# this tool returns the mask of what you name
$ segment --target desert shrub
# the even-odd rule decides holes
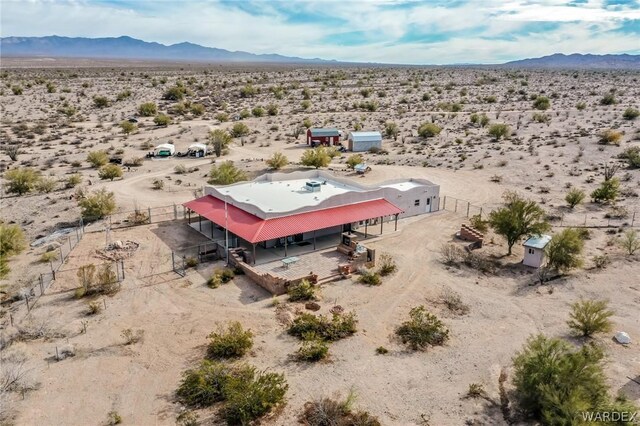
[[[586,345],[575,351],[568,343],[558,339],[551,339],[538,335],[529,339],[524,348],[513,360],[515,392],[518,406],[524,413],[540,420],[543,424],[566,425],[574,424],[581,412],[595,410],[607,401],[607,388],[602,366],[604,356],[602,351],[593,345]]]
[[[288,159],[283,153],[279,152],[275,152],[270,159],[266,160],[266,164],[272,169],[277,170],[283,169],[282,168],[289,164],[289,160]]]
[[[604,97],[600,100],[600,104],[603,105],[612,105],[617,103],[614,93],[608,93],[603,96]]]
[[[183,164],[179,164],[174,167],[174,172],[177,174],[184,174],[188,173],[188,171],[187,167]]]
[[[134,330],[130,328],[122,329],[121,336],[124,341],[124,345],[131,345],[140,342],[142,339],[144,334],[144,330]]]
[[[165,114],[160,113],[155,116],[153,122],[158,126],[168,126],[172,121],[171,117]]]
[[[274,104],[269,104],[267,107],[267,111],[268,115],[272,116],[276,116],[278,113],[278,106]]]
[[[200,424],[199,419],[199,415],[193,411],[187,410],[182,412],[177,416],[176,421],[177,426],[199,426]]]
[[[638,117],[640,116],[640,110],[637,109],[632,107],[628,107],[624,112],[623,114],[623,118],[627,120],[634,120]]]
[[[231,281],[235,277],[235,273],[233,269],[229,268],[219,268],[214,271],[211,277],[207,281],[207,285],[211,288],[218,288],[221,284],[225,284]]]
[[[358,271],[360,275],[358,279],[358,282],[363,284],[377,286],[381,284],[382,282],[380,274],[376,270],[366,268],[362,268]]]
[[[566,193],[565,200],[570,208],[573,209],[577,205],[583,202],[584,198],[586,197],[586,193],[582,190],[577,188],[572,188]]]
[[[254,107],[251,112],[253,116],[258,117],[262,117],[266,114],[266,110],[262,107],[260,106],[256,106],[258,107]]]
[[[200,407],[205,407],[221,401],[225,399],[224,390],[225,385],[231,375],[240,373],[239,369],[223,363],[203,360],[198,368],[185,371],[181,382],[176,393],[180,401],[189,406]]]
[[[250,111],[249,110],[245,108],[246,109],[241,110],[239,114],[240,118],[243,119],[249,118],[251,115]]]
[[[111,181],[118,177],[122,177],[123,173],[121,167],[115,164],[106,164],[100,168],[98,172],[98,176],[103,180],[109,179]]]
[[[177,84],[177,85],[171,87],[166,90],[163,95],[163,99],[167,100],[178,101],[182,101],[187,91],[185,87]]]
[[[142,157],[130,157],[132,158],[128,158],[123,161],[123,165],[129,167],[138,167],[142,165],[144,161]]]
[[[354,169],[356,165],[364,163],[364,159],[362,155],[358,154],[352,154],[347,158],[346,163],[349,169]]]
[[[22,253],[27,247],[27,241],[24,233],[18,224],[5,224],[0,221],[0,278],[3,278],[11,271],[7,264],[10,257]]]
[[[114,193],[106,190],[104,187],[94,192],[79,200],[78,204],[81,210],[81,216],[85,219],[100,219],[115,212],[116,206]]]
[[[209,140],[213,148],[216,157],[220,157],[223,152],[232,141],[232,137],[226,130],[220,129],[216,129],[208,133]]]
[[[609,311],[607,302],[602,300],[582,300],[571,305],[572,310],[570,314],[570,320],[566,323],[572,331],[577,335],[584,337],[589,337],[594,334],[607,332],[611,330],[612,324],[609,318],[614,315],[610,309]]]
[[[630,168],[640,168],[640,147],[634,146],[635,147],[630,147],[625,150],[620,156],[620,158],[626,159]]]
[[[86,160],[90,163],[92,167],[97,168],[101,167],[107,164],[109,160],[109,155],[104,151],[93,151],[88,153]]]
[[[463,261],[466,254],[464,249],[458,245],[449,243],[450,244],[443,244],[440,249],[441,261],[446,265],[455,265]]]
[[[509,137],[511,133],[511,129],[508,125],[501,123],[497,123],[489,126],[488,134],[494,138],[495,140],[499,140],[504,137]]]
[[[603,144],[608,144],[619,145],[622,138],[622,133],[611,129],[607,129],[599,134],[600,139],[599,142]]]
[[[22,167],[20,168],[16,168],[6,171],[3,176],[6,181],[6,188],[7,192],[22,195],[35,189],[38,182],[41,178],[40,172],[30,167]]]
[[[157,105],[153,102],[149,102],[139,105],[138,109],[138,113],[140,116],[149,117],[154,116],[157,112]]]
[[[23,89],[22,87],[18,85],[15,85],[11,87],[12,93],[15,95],[22,95],[23,93]]]
[[[246,173],[236,167],[232,161],[225,161],[218,165],[213,165],[210,171],[208,182],[210,184],[223,185],[227,185],[247,179]]]
[[[288,333],[301,339],[312,336],[328,341],[334,341],[351,336],[358,330],[356,328],[357,320],[354,313],[348,313],[344,314],[334,313],[330,319],[322,315],[317,316],[309,313],[303,313],[296,317],[288,329]]]
[[[230,131],[231,136],[235,138],[249,135],[251,131],[247,125],[243,123],[235,123],[232,127]]]
[[[537,96],[534,101],[533,104],[533,108],[535,109],[542,110],[546,110],[550,108],[550,99],[544,96]]]
[[[202,116],[205,112],[205,107],[203,104],[197,103],[193,103],[190,108],[190,112],[195,116]]]
[[[607,203],[614,202],[617,198],[619,194],[620,190],[620,181],[615,177],[608,180],[603,181],[598,188],[597,188],[591,193],[591,197],[594,202]]]
[[[440,133],[442,129],[437,125],[433,123],[423,123],[418,129],[418,134],[420,137],[427,138],[436,136]]]
[[[624,249],[629,256],[634,255],[636,251],[640,250],[640,236],[635,229],[628,229],[623,235],[619,242],[620,246]]]
[[[611,262],[610,258],[606,254],[604,255],[598,255],[593,257],[593,261],[596,268],[601,269],[603,269],[607,267]]]
[[[469,219],[471,227],[475,229],[481,233],[486,233],[489,229],[489,223],[487,220],[483,220],[480,214],[478,214],[470,217]]]
[[[248,84],[241,88],[240,91],[240,96],[243,97],[252,97],[258,93],[258,89],[251,85],[252,84]]]
[[[102,309],[103,305],[98,301],[92,301],[87,304],[87,315],[95,315],[99,313]]]
[[[112,426],[117,425],[122,423],[122,419],[121,415],[117,412],[116,411],[112,411],[108,413],[107,418],[108,416],[107,423],[110,426]]]
[[[56,250],[52,250],[46,252],[42,254],[40,258],[40,262],[44,263],[48,263],[54,260],[58,260],[58,251]]]
[[[160,190],[164,189],[164,180],[158,178],[153,180],[152,187],[155,190]]]
[[[229,116],[227,113],[221,112],[222,113],[218,113],[213,117],[217,120],[221,122],[226,122],[229,120]]]
[[[76,289],[74,294],[76,298],[80,298],[100,294],[115,294],[119,289],[119,285],[118,278],[111,264],[105,264],[98,268],[93,264],[89,264],[83,266],[78,269],[76,274],[80,286]]]
[[[393,138],[396,141],[399,134],[399,127],[396,123],[392,122],[387,122],[385,125],[385,136],[389,138]]]
[[[411,309],[409,313],[409,320],[402,323],[396,330],[396,334],[400,339],[402,343],[407,345],[413,350],[422,350],[434,345],[443,345],[449,337],[449,331],[445,326],[435,315],[428,312],[424,306],[419,306]]]
[[[313,167],[317,169],[328,166],[331,161],[331,157],[328,152],[326,148],[322,147],[316,147],[318,148],[309,149],[304,152],[301,158],[301,165]]]
[[[184,258],[184,262],[185,266],[189,268],[193,268],[197,266],[198,264],[198,259],[195,257],[189,256],[191,257],[188,257]]]
[[[301,106],[303,110],[308,110],[311,106],[312,104],[310,100],[304,100],[301,102]]]
[[[212,359],[241,358],[245,353],[253,347],[253,333],[249,330],[244,330],[241,324],[238,321],[229,323],[226,327],[219,327],[218,331],[212,332],[208,337],[210,341],[207,348],[207,358]]]
[[[447,307],[447,309],[453,313],[460,315],[464,315],[468,313],[470,309],[468,305],[463,302],[460,294],[451,289],[447,287],[441,292],[440,297],[441,302]]]
[[[479,398],[484,397],[486,396],[486,392],[483,385],[478,383],[470,383],[467,392],[466,396],[469,398]]]
[[[499,209],[492,211],[489,216],[489,223],[496,233],[502,236],[506,239],[508,247],[508,255],[511,255],[513,245],[525,235],[536,235],[547,231],[550,227],[545,218],[545,212],[534,201],[524,199],[517,194],[512,192],[507,192],[502,196],[505,201],[505,206]]]
[[[137,128],[136,124],[132,123],[127,120],[123,120],[120,124],[120,126],[124,134],[128,135],[128,134],[132,133],[137,130]]]
[[[302,279],[299,283],[290,285],[287,289],[288,301],[301,301],[316,300],[316,287],[306,279]]]
[[[223,413],[228,424],[249,424],[254,420],[261,417],[283,402],[288,387],[284,374],[261,372],[257,371],[252,367],[245,367],[246,371],[241,375],[232,375],[226,380],[224,388],[225,402]]]
[[[356,397],[355,393],[352,390],[347,397],[343,400],[331,398],[324,398],[304,404],[304,409],[300,417],[300,422],[309,426],[380,426],[381,424],[377,418],[364,411],[353,412],[353,407]]]
[[[43,193],[49,193],[55,190],[59,182],[55,178],[47,177],[41,177],[36,183],[35,188],[38,192]]]
[[[380,276],[387,276],[392,274],[397,271],[397,265],[395,261],[391,255],[387,254],[382,254],[378,260],[379,264],[378,272]]]
[[[584,242],[578,230],[571,228],[567,228],[559,233],[555,234],[545,248],[545,255],[547,259],[547,266],[551,269],[559,271],[566,271],[581,266],[583,262],[581,256],[584,246]]]
[[[82,175],[78,173],[77,173],[70,175],[65,181],[65,188],[73,188],[80,184],[82,181]]]
[[[108,106],[109,104],[109,99],[104,96],[95,96],[93,99],[93,103],[96,108],[104,108]]]
[[[375,349],[376,354],[383,355],[389,353],[389,350],[386,348],[382,346],[380,346]]]
[[[329,348],[327,343],[323,340],[315,337],[305,336],[301,346],[298,350],[295,355],[296,359],[300,361],[311,362],[316,362],[326,358],[328,355]]]

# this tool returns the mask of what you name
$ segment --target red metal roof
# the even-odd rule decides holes
[[[186,207],[220,226],[224,227],[226,222],[230,231],[239,237],[251,243],[255,243],[335,226],[379,217],[402,213],[401,209],[384,199],[379,199],[285,216],[263,219],[247,212],[231,204],[227,204],[227,217],[225,221],[225,212],[224,201],[209,195],[182,204]]]

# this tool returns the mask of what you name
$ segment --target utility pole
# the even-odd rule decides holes
[[[226,266],[229,266],[229,247],[228,226],[228,212],[227,199],[227,195],[226,193],[224,198],[225,216],[225,240],[226,262]]]

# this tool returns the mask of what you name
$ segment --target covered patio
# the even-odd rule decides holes
[[[393,220],[393,227],[397,231],[397,219],[402,210],[384,199],[378,199],[284,216],[263,219],[215,197],[208,195],[184,204],[189,225],[213,240],[224,242],[229,239],[229,247],[243,246],[253,253],[252,263],[264,263],[320,249],[338,246],[340,239],[340,234],[345,231],[352,231],[352,224],[361,224],[358,230],[365,238],[379,230],[381,235],[385,225],[385,218]]]

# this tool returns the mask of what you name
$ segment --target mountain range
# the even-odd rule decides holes
[[[144,41],[126,36],[111,38],[91,38],[48,36],[44,37],[0,37],[0,57],[35,57],[155,60],[185,61],[200,62],[245,62],[321,64],[339,63],[337,61],[315,58],[290,57],[277,54],[257,54],[241,51],[231,51],[223,49],[207,47],[187,42],[170,45]],[[640,55],[619,54],[605,55],[581,54],[554,54],[548,56],[518,60],[494,65],[499,67],[530,68],[612,69],[640,69]],[[464,64],[469,66],[474,64]]]

